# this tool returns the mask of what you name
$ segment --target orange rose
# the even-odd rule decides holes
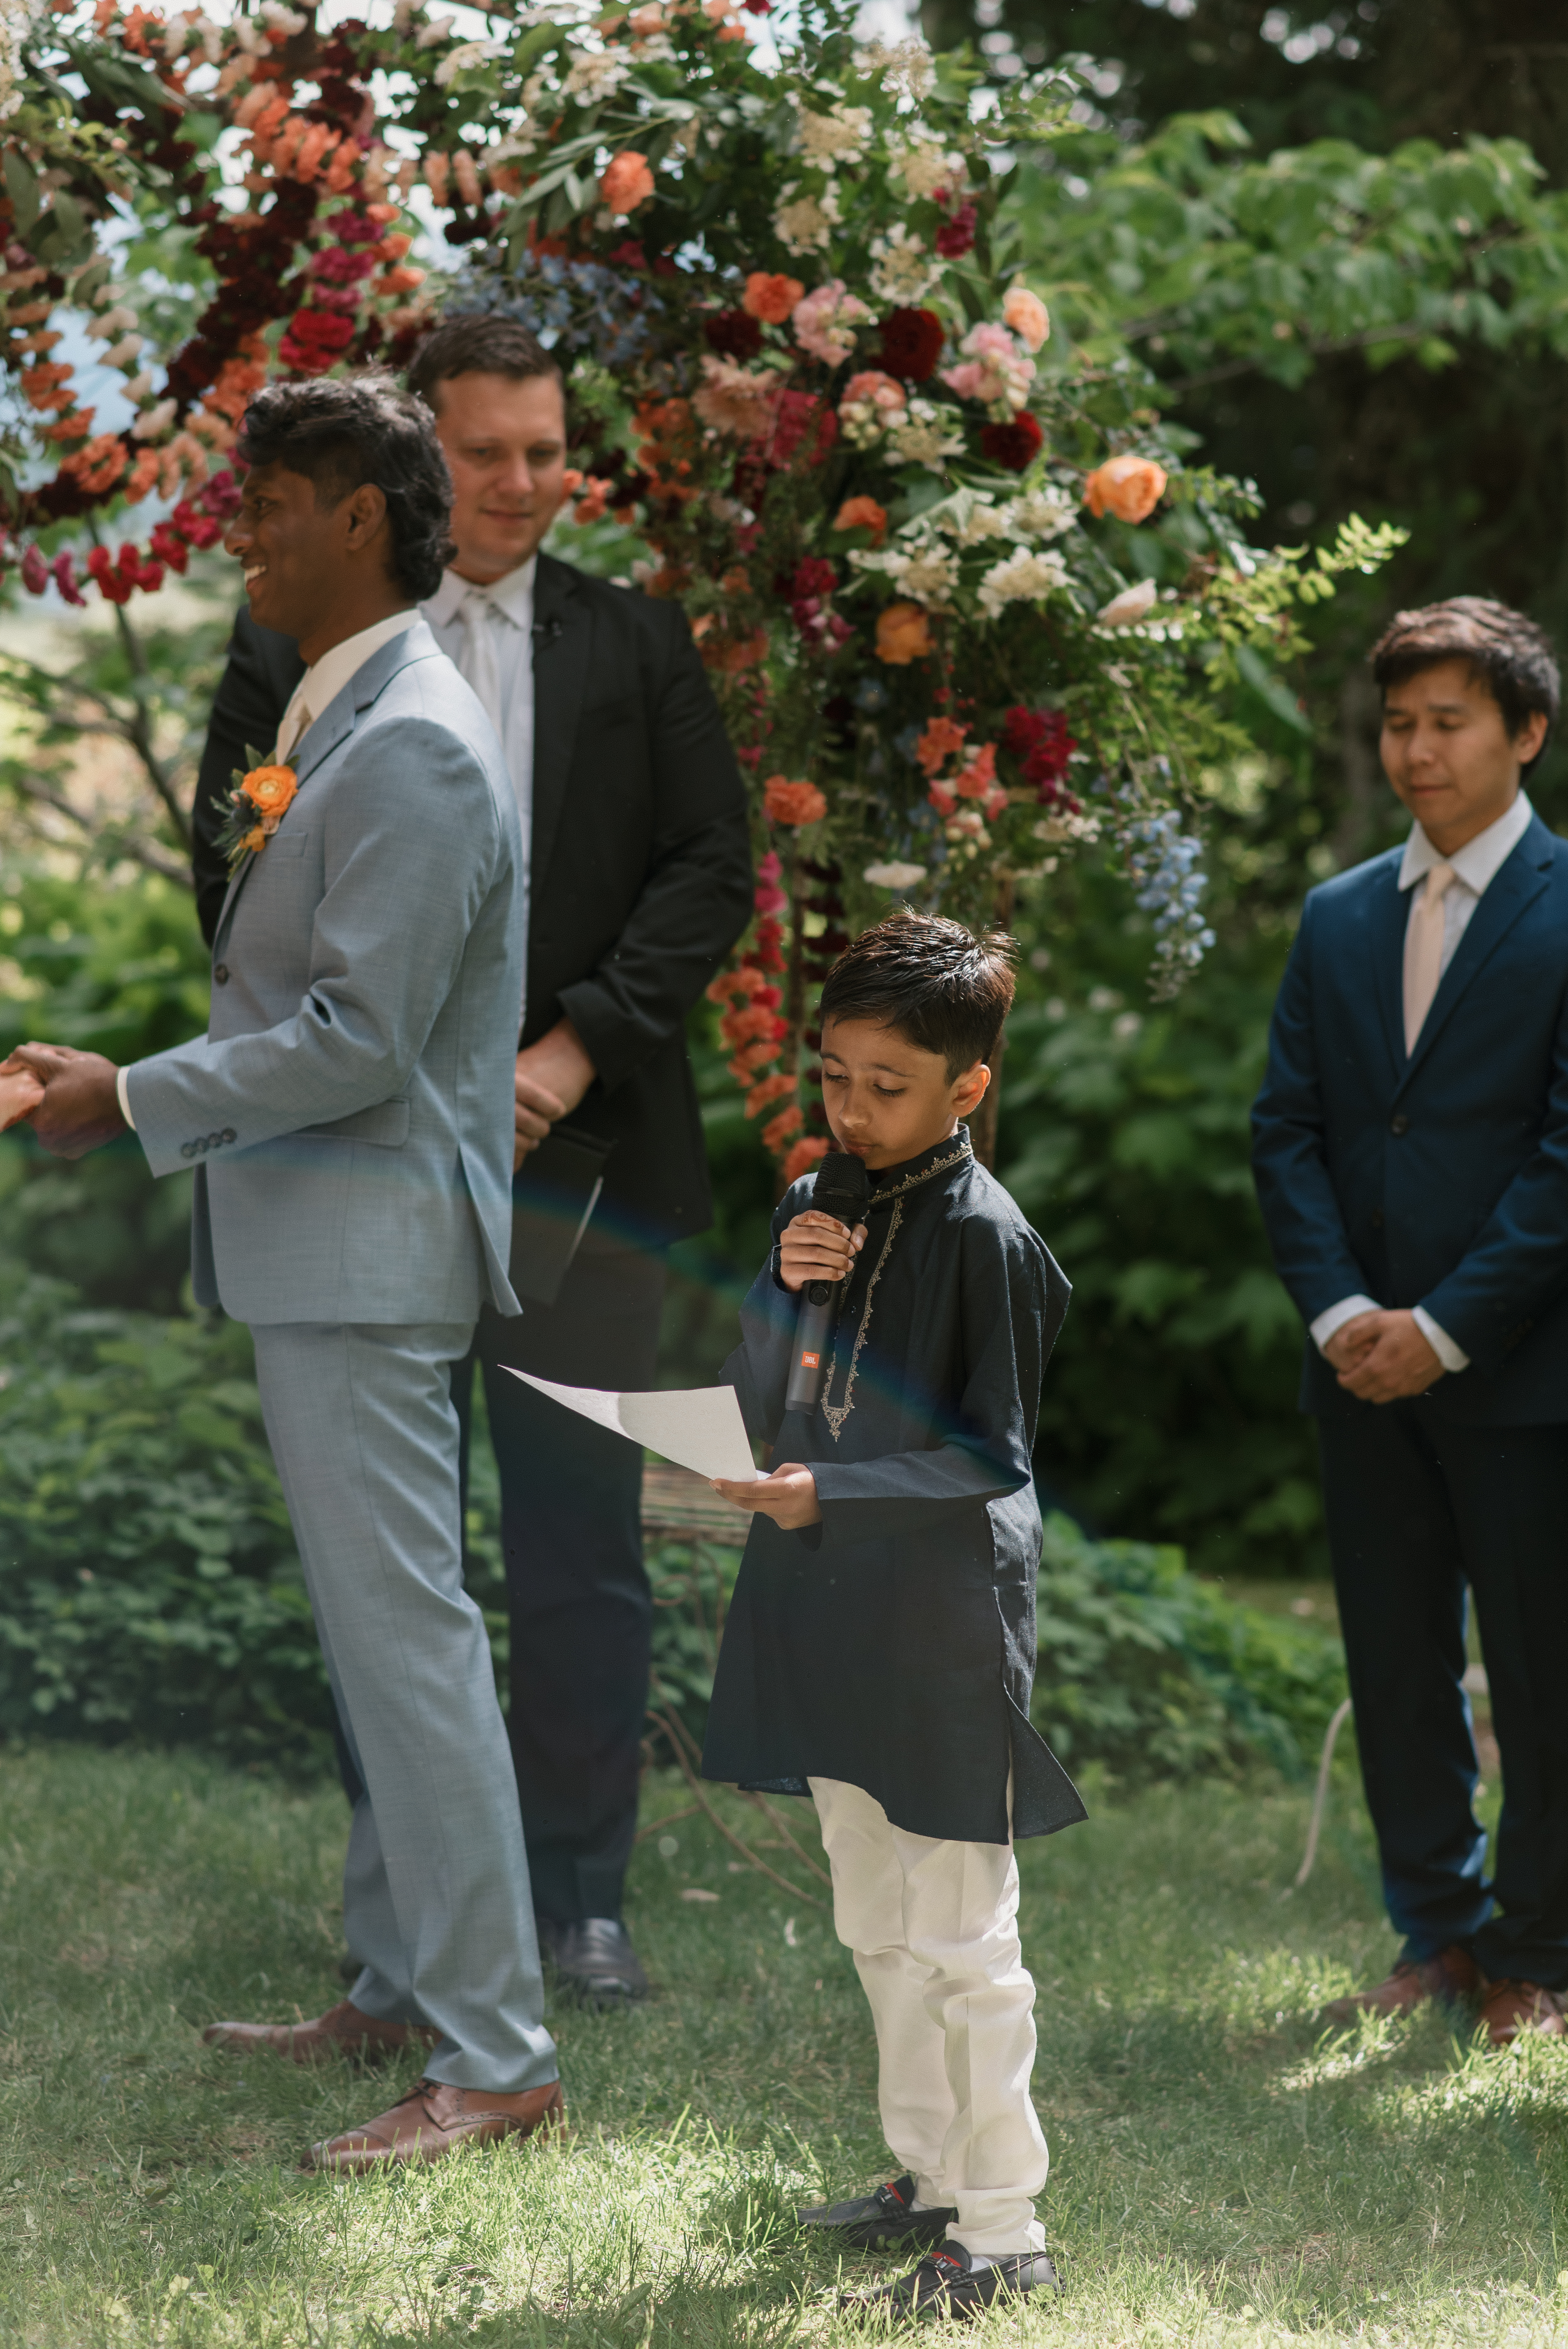
[[[876,649],[879,658],[889,665],[904,666],[931,654],[932,644],[928,615],[920,605],[902,600],[885,606],[879,616],[876,632]]]
[[[625,217],[655,193],[655,182],[645,155],[635,150],[625,150],[613,158],[599,183],[601,197],[610,211],[618,217]]]
[[[934,776],[949,757],[961,750],[970,730],[939,715],[932,719],[919,738],[916,746],[917,761],[927,776]]]
[[[1004,322],[1019,338],[1031,353],[1038,350],[1049,336],[1050,326],[1046,305],[1032,293],[1022,287],[1014,287],[1006,296],[1003,313]]]
[[[831,526],[841,532],[862,527],[872,532],[873,546],[881,547],[885,537],[888,518],[885,509],[872,497],[862,495],[845,500]]]
[[[743,638],[733,640],[720,634],[712,634],[716,616],[704,614],[693,626],[693,635],[698,639],[701,657],[706,667],[720,674],[735,674],[757,666],[767,657],[769,641],[767,627],[761,627]]]
[[[822,792],[810,781],[790,781],[781,774],[769,778],[765,785],[764,812],[769,822],[792,826],[800,826],[819,821],[826,814],[828,803]]]
[[[253,770],[244,777],[242,787],[245,796],[263,816],[278,817],[285,812],[298,789],[294,770],[287,766],[268,765]]]
[[[791,315],[795,306],[803,297],[805,290],[802,284],[787,275],[753,272],[748,275],[741,308],[748,315],[764,323],[783,324]]]
[[[1167,472],[1150,460],[1126,454],[1112,458],[1088,475],[1085,483],[1085,500],[1097,518],[1108,512],[1128,523],[1140,523],[1151,512],[1167,487]]]

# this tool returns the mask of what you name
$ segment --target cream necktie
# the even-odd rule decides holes
[[[307,705],[302,702],[293,711],[286,711],[279,730],[273,752],[273,764],[286,764],[293,756],[301,740],[314,721],[313,715]]]
[[[1407,1056],[1411,1056],[1438,989],[1442,971],[1446,894],[1457,876],[1452,864],[1440,860],[1429,868],[1422,888],[1408,917],[1403,962],[1403,1007]]]
[[[465,635],[458,667],[481,704],[499,739],[502,734],[500,675],[494,631],[500,617],[489,595],[481,588],[469,587],[459,609]]]

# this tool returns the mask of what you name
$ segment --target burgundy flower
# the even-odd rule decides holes
[[[1059,710],[1032,709],[1019,704],[1007,711],[1002,736],[1002,745],[1017,761],[1025,777],[1043,804],[1056,800],[1072,752],[1078,747],[1070,733],[1065,715]]]
[[[978,214],[974,204],[966,202],[959,207],[951,217],[935,233],[934,242],[937,253],[946,258],[959,257],[970,251],[975,243]]]
[[[715,352],[742,363],[756,356],[762,347],[762,331],[758,321],[741,310],[724,310],[709,316],[704,322],[705,339]]]
[[[304,374],[325,373],[343,355],[355,337],[354,318],[340,313],[307,307],[295,312],[279,347],[279,356],[285,366]]]
[[[1008,471],[1020,473],[1026,471],[1043,445],[1043,435],[1037,421],[1026,411],[1022,411],[1006,423],[991,422],[983,428],[980,437],[982,452],[995,463]]]
[[[940,318],[928,308],[896,307],[881,322],[882,364],[887,372],[907,382],[923,382],[934,374],[943,347],[944,331]]]

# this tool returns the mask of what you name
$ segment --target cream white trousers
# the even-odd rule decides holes
[[[934,1839],[897,1828],[870,1795],[844,1781],[809,1779],[831,1871],[836,1935],[851,1950],[872,2012],[879,2054],[879,2102],[885,2138],[898,2162],[913,2176],[919,2202],[957,2209],[947,2233],[973,2253],[994,2257],[1047,2249],[1032,2203],[1046,2183],[1049,2154],[1028,2092],[1036,2048],[1033,1980],[1023,1965],[1017,1928],[1018,1875],[1012,1847]]]

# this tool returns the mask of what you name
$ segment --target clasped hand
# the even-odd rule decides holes
[[[1358,1314],[1340,1327],[1323,1348],[1325,1357],[1338,1374],[1338,1384],[1357,1398],[1378,1405],[1424,1393],[1444,1375],[1444,1367],[1408,1309],[1384,1309]]]
[[[24,1116],[31,1122],[44,1147],[55,1155],[74,1161],[127,1130],[118,1102],[116,1065],[101,1055],[60,1045],[30,1042],[20,1046],[0,1068],[0,1127]]]
[[[596,1070],[571,1020],[565,1018],[516,1057],[514,1085],[514,1173],[521,1167],[526,1155],[548,1136],[553,1125],[578,1105],[594,1080]]]

